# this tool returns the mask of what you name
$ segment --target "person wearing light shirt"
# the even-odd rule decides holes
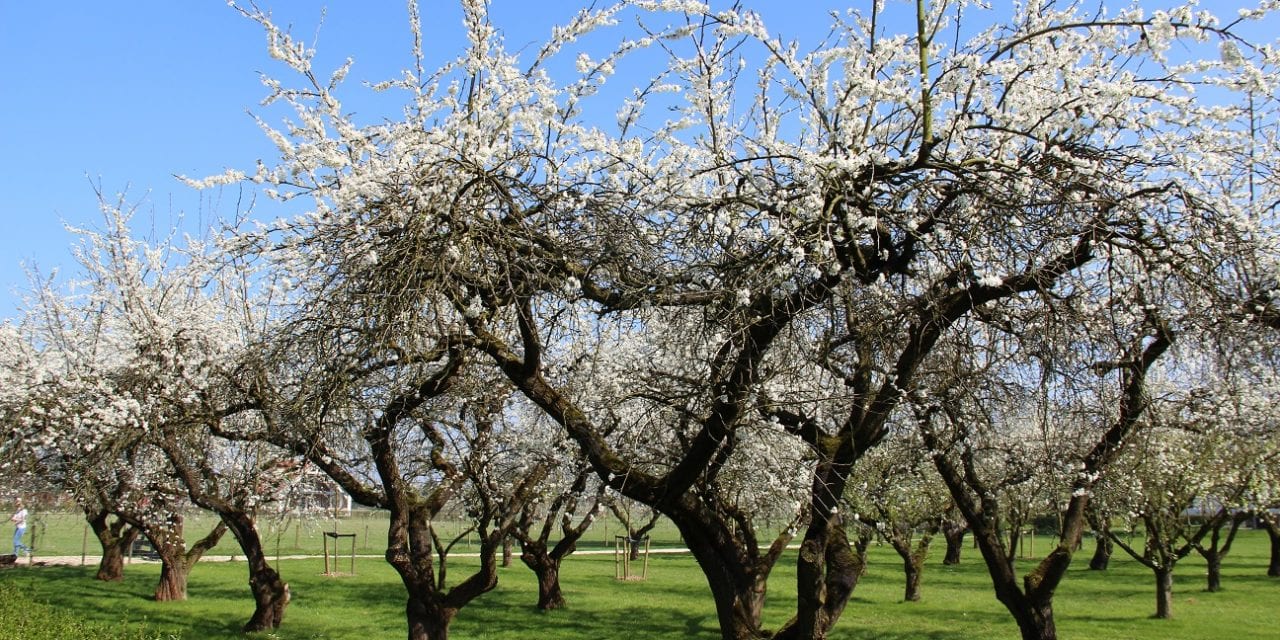
[[[15,529],[13,540],[14,554],[18,555],[23,551],[30,553],[34,550],[22,543],[26,528],[26,524],[28,512],[20,498],[16,503],[16,512],[11,516],[10,521],[14,523]]]

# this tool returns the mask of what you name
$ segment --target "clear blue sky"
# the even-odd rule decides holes
[[[129,0],[124,2],[0,0],[0,318],[14,317],[28,282],[22,265],[38,267],[43,274],[60,267],[64,281],[72,268],[68,247],[73,240],[62,225],[90,226],[100,223],[94,187],[97,183],[110,198],[121,192],[141,207],[134,223],[152,225],[160,236],[177,223],[193,233],[236,211],[235,191],[198,193],[174,179],[174,173],[203,178],[232,167],[251,171],[257,158],[271,159],[274,151],[248,114],[266,94],[258,72],[283,73],[267,55],[261,29],[219,0]],[[398,0],[258,0],[282,24],[292,25],[292,32],[314,42],[320,54],[316,69],[325,74],[350,55],[355,59],[343,103],[358,114],[378,113],[379,104],[359,82],[389,79],[411,62],[405,2]],[[492,16],[511,50],[539,40],[586,4],[586,0],[492,0]],[[758,0],[744,3],[758,9],[773,32],[812,44],[827,33],[829,10],[855,6],[866,9],[871,0]],[[454,56],[463,44],[460,13],[455,0],[421,0],[426,50],[437,61]],[[910,10],[910,4],[898,2],[893,11]],[[1253,3],[1233,0],[1221,5],[1240,6]]]
[[[271,158],[271,148],[247,112],[267,94],[259,79],[259,71],[280,72],[266,53],[262,30],[219,0],[130,0],[126,2],[0,0],[0,207],[0,317],[12,317],[28,281],[21,265],[34,265],[46,274],[53,268],[71,269],[68,245],[74,240],[62,225],[97,225],[100,221],[94,187],[97,183],[110,198],[121,192],[142,206],[135,222],[154,225],[160,235],[177,223],[194,231],[235,210],[234,193],[198,193],[174,179],[174,173],[202,177],[231,167],[251,169],[257,158]],[[337,64],[349,54],[357,58],[351,80],[390,78],[407,62],[410,40],[403,1],[343,2],[283,2],[267,0],[259,4],[311,41],[323,10],[324,23],[315,42],[322,55],[321,69]],[[456,3],[428,2],[424,18],[433,34],[452,34],[431,44],[442,52],[458,48]]]

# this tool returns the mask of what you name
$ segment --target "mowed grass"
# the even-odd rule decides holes
[[[323,532],[332,531],[356,534],[356,554],[382,554],[386,544],[387,513],[383,511],[357,510],[351,515],[338,518],[328,517],[280,518],[260,517],[258,521],[259,533],[268,557],[298,555],[321,555],[324,548]],[[102,549],[80,513],[60,512],[36,512],[30,520],[27,542],[37,549],[37,556],[98,556]],[[612,549],[617,535],[627,533],[615,520],[600,520],[578,544],[581,549]],[[214,528],[217,518],[205,512],[195,512],[184,519],[185,540],[191,541],[201,538]],[[664,519],[651,535],[653,548],[674,547],[682,544],[674,525]],[[227,533],[209,555],[242,555],[234,537]],[[442,536],[446,538],[466,531],[462,523],[449,521],[437,524]],[[461,552],[479,551],[474,538],[466,535],[456,548]],[[0,543],[0,553],[8,552],[6,536]],[[344,539],[342,552],[350,553],[350,539]],[[13,534],[10,528],[4,536]],[[329,539],[331,553],[333,542]]]
[[[615,581],[612,555],[576,555],[566,561],[562,578],[569,609],[544,614],[535,610],[536,587],[532,574],[517,561],[501,571],[498,588],[464,609],[452,626],[452,637],[461,639],[718,638],[713,602],[701,572],[689,555],[651,555],[647,581]],[[1267,540],[1263,531],[1244,531],[1224,569],[1224,591],[1205,593],[1203,562],[1192,556],[1177,568],[1173,620],[1154,620],[1153,578],[1148,570],[1118,554],[1107,573],[1087,570],[1088,546],[1079,554],[1055,601],[1060,637],[1071,639],[1275,637],[1275,613],[1280,605],[1280,579],[1266,578]],[[69,616],[91,629],[111,628],[121,637],[242,638],[239,628],[253,610],[243,563],[206,562],[194,568],[188,602],[159,603],[149,600],[159,570],[154,563],[129,564],[124,583],[106,584],[92,580],[93,567],[22,567],[0,572],[0,593],[13,594],[35,606],[0,609],[5,617],[31,611]],[[1017,639],[1019,631],[995,597],[978,551],[967,547],[961,566],[942,567],[939,548],[925,570],[922,602],[902,603],[902,574],[899,560],[887,546],[872,546],[869,567],[832,638],[841,639]],[[358,558],[355,576],[325,577],[322,558],[280,561],[280,568],[295,595],[283,626],[273,637],[283,640],[404,637],[404,591],[395,573],[377,556]],[[771,579],[766,624],[777,626],[793,613],[794,557],[786,557]],[[450,562],[450,577],[461,580],[473,559],[460,558]],[[590,546],[607,546],[604,534],[589,537]]]

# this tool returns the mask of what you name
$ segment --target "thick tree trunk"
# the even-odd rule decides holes
[[[1018,578],[1011,568],[1012,563],[1005,557],[997,531],[983,527],[980,520],[978,525],[974,527],[974,535],[992,578],[997,598],[1013,616],[1018,626],[1022,640],[1057,640],[1056,627],[1052,602],[1053,590],[1041,588],[1045,580],[1057,580],[1069,562],[1070,552],[1060,547],[1043,561],[1036,571],[1022,579],[1027,588],[1026,594],[1020,587]],[[1036,583],[1034,590],[1031,583]]]
[[[255,611],[243,628],[245,632],[269,631],[278,628],[283,620],[285,610],[291,598],[289,587],[269,564],[258,532],[251,516],[243,511],[227,509],[220,514],[222,521],[232,532],[246,558],[249,572],[249,583],[255,602]]]
[[[87,520],[101,546],[102,556],[95,578],[102,581],[114,582],[123,580],[124,558],[140,532],[137,528],[130,526],[119,518],[114,522],[108,522],[109,514],[103,512],[86,516]]]
[[[408,624],[408,640],[447,640],[450,625],[457,612],[457,609],[435,606],[429,602],[434,599],[430,593],[415,593],[415,589],[411,588],[406,609]]]
[[[722,640],[750,640],[762,637],[760,622],[766,588],[767,571],[762,575],[742,560],[739,549],[730,541],[734,538],[715,524],[690,517],[687,521],[678,515],[671,518],[681,532],[688,547],[702,569],[711,590]],[[722,555],[731,556],[727,560]]]
[[[774,640],[824,640],[840,617],[853,591],[865,571],[865,553],[867,538],[860,538],[857,548],[851,548],[844,528],[829,524],[824,536],[821,527],[815,532],[812,523],[797,558],[797,612],[795,617],[774,635]]]
[[[968,532],[967,526],[956,526],[948,524],[943,527],[943,534],[946,544],[946,549],[943,561],[943,565],[955,565],[960,563],[961,559],[961,554],[965,537]]]
[[[537,605],[538,609],[546,611],[564,608],[566,604],[559,581],[559,567],[557,562],[535,571],[538,580],[539,596]]]
[[[147,536],[161,559],[162,564],[160,577],[155,592],[155,600],[160,601],[180,601],[186,599],[189,573],[205,552],[215,546],[228,529],[226,523],[221,521],[208,535],[196,542],[187,550],[183,537],[182,517],[178,516],[172,527]]]
[[[923,557],[916,557],[909,554],[903,559],[905,580],[904,601],[909,602],[918,602],[921,598],[920,587],[922,572],[922,563]]]
[[[277,628],[282,624],[285,610],[291,599],[291,594],[288,584],[283,581],[278,573],[268,562],[255,528],[250,525],[249,531],[242,534],[236,533],[248,561],[250,587],[255,601],[255,611],[243,628],[244,632],[267,631]]]
[[[560,560],[552,557],[543,544],[525,543],[521,558],[522,562],[534,572],[538,582],[539,594],[537,608],[545,611],[563,608],[566,604],[559,582]]]
[[[1155,618],[1164,619],[1168,619],[1172,617],[1172,604],[1173,572],[1172,568],[1158,568],[1154,570],[1156,586],[1156,609]]]
[[[762,609],[760,600],[751,588],[744,589],[737,581],[725,576],[723,572],[718,570],[707,574],[717,612],[717,618],[723,640],[750,640],[763,637],[760,627]]]
[[[502,544],[502,555],[501,566],[506,568],[511,566],[513,554],[513,541],[511,537],[504,537]]]
[[[435,565],[433,540],[434,536],[426,508],[422,504],[412,505],[402,502],[391,502],[386,560],[399,575],[407,593],[406,614],[409,640],[442,640],[447,638],[450,624],[461,609],[476,598],[493,589],[497,583],[501,539],[508,531],[480,532],[480,566],[465,578],[445,590],[445,559],[441,557],[439,566]]]
[[[1032,602],[1024,599],[1021,605],[1016,607],[1009,606],[1009,610],[1013,613],[1020,630],[1022,640],[1056,640],[1056,626],[1051,602]]]
[[[102,549],[102,556],[95,577],[96,581],[117,582],[123,580],[123,570],[125,554],[125,550],[116,544],[103,544]],[[133,536],[128,541],[126,547],[131,546],[137,534],[136,529]]]
[[[255,602],[255,610],[251,618],[243,627],[244,632],[266,631],[277,628],[282,624],[285,609],[291,600],[291,594],[288,584],[283,581],[277,572],[263,561],[263,566],[250,568],[250,586]]]
[[[1270,541],[1270,557],[1267,575],[1271,577],[1280,577],[1280,522],[1268,518],[1263,520],[1264,526],[1268,533]]]
[[[179,555],[161,553],[161,559],[162,563],[160,577],[154,593],[155,600],[160,602],[177,601],[184,601],[187,597],[188,569],[183,555]]]
[[[1110,537],[1104,534],[1098,534],[1095,539],[1095,550],[1089,564],[1089,569],[1096,571],[1104,571],[1108,569],[1110,560],[1114,549],[1114,545]]]

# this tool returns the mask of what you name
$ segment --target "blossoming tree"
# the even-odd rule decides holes
[[[270,98],[294,109],[288,127],[265,127],[280,150],[280,160],[222,180],[252,180],[282,199],[309,197],[310,212],[273,222],[239,239],[246,254],[269,258],[298,307],[378,328],[376,340],[355,339],[353,349],[426,339],[480,354],[568,435],[611,489],[661,511],[675,523],[707,576],[723,638],[824,638],[845,609],[857,569],[838,509],[853,463],[881,440],[910,393],[930,407],[951,379],[932,375],[940,347],[987,327],[1033,335],[1083,323],[1111,328],[1106,358],[1120,361],[1124,402],[1098,440],[1074,489],[1063,543],[1021,589],[993,539],[982,545],[999,592],[1026,638],[1055,638],[1050,597],[1071,552],[1093,478],[1140,412],[1143,377],[1172,339],[1160,308],[1165,288],[1215,279],[1223,262],[1258,240],[1268,210],[1239,188],[1276,150],[1253,144],[1251,121],[1275,119],[1275,52],[1242,38],[1240,29],[1272,8],[1249,9],[1228,23],[1190,6],[1147,14],[1137,7],[1110,14],[1047,2],[1026,2],[1009,16],[966,1],[873,6],[838,16],[824,45],[808,52],[773,35],[756,12],[692,2],[627,2],[582,12],[523,60],[507,50],[482,1],[465,0],[468,50],[436,71],[425,70],[416,10],[410,5],[415,49],[404,76],[377,86],[406,95],[404,119],[362,125],[344,111],[340,97],[345,65],[327,78],[312,67],[314,53],[254,9],[244,11],[266,29],[271,54],[297,73],[298,83],[269,79]],[[766,579],[792,529],[762,538],[727,479],[733,471],[786,468],[784,487],[806,486],[795,617],[777,631],[760,628]],[[658,435],[661,455],[614,436],[617,403],[630,422]],[[588,50],[586,43],[625,20],[638,23],[612,52]],[[589,389],[568,375],[586,349],[602,374]],[[985,516],[966,488],[951,489],[974,529]],[[766,468],[746,461],[766,451],[783,463]],[[624,76],[631,91],[619,99],[611,88]]]
[[[284,453],[226,441],[212,434],[221,423],[257,419],[257,408],[237,389],[235,372],[259,318],[246,289],[245,273],[209,261],[208,247],[196,242],[180,247],[171,239],[149,242],[135,238],[130,224],[134,208],[104,200],[103,230],[78,229],[79,292],[63,296],[50,289],[41,290],[31,325],[37,329],[29,339],[45,347],[44,360],[57,371],[46,374],[41,396],[32,396],[33,407],[49,406],[42,419],[29,421],[31,439],[58,455],[61,469],[77,469],[72,486],[104,547],[103,571],[113,578],[120,551],[140,532],[151,541],[163,564],[157,599],[185,599],[187,576],[195,562],[229,530],[245,553],[256,609],[245,629],[253,631],[277,628],[288,600],[288,588],[267,561],[255,523],[256,507],[277,497],[264,484]],[[183,512],[193,505],[213,511],[221,521],[211,534],[187,547],[183,534]],[[110,513],[120,518],[113,524],[106,522]]]

